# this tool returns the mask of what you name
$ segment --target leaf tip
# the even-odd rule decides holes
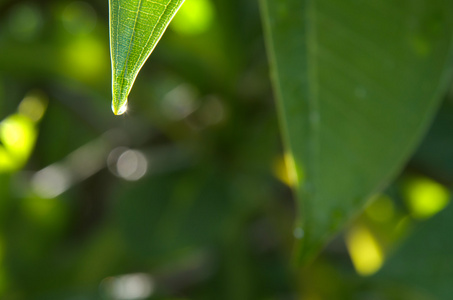
[[[127,110],[128,106],[128,103],[127,98],[126,100],[118,103],[118,102],[113,101],[112,104],[112,110],[115,115],[120,115],[124,114]]]

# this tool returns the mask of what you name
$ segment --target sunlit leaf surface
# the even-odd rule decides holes
[[[300,241],[297,252],[299,259],[306,260],[313,256],[327,239],[340,228],[364,204],[366,200],[396,174],[408,157],[426,128],[445,90],[450,59],[453,24],[453,2],[449,0],[372,0],[368,1],[356,0],[261,0],[262,8],[272,72],[284,141],[295,164],[294,168],[299,177],[295,188],[299,202],[298,237]]]
[[[124,113],[127,107],[127,98],[137,75],[146,60],[153,50],[163,34],[169,23],[179,8],[182,4],[184,0],[110,0],[110,41],[113,78],[112,79],[112,90],[113,96],[112,105],[112,109],[115,114],[120,114]]]

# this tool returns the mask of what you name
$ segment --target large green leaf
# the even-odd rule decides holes
[[[112,105],[112,109],[115,114],[123,114],[127,107],[127,98],[138,73],[160,39],[171,20],[185,0],[109,0],[110,10],[110,42],[112,66],[112,90],[113,96]]]
[[[261,0],[262,10],[274,84],[284,141],[296,179],[295,188],[299,205],[299,217],[295,233],[299,238],[297,254],[298,261],[308,261],[332,235],[375,193],[399,171],[428,125],[446,86],[448,69],[451,64],[451,53],[453,22],[453,0]]]

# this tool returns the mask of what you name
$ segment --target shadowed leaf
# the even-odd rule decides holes
[[[324,243],[360,208],[370,196],[384,186],[400,169],[426,129],[445,90],[451,59],[453,20],[453,2],[449,0],[315,0],[261,0],[262,10],[276,96],[285,146],[294,165],[289,167],[299,175],[295,187],[299,205],[298,236],[298,260],[306,261],[315,255]]]

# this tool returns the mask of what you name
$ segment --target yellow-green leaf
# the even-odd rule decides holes
[[[109,0],[110,10],[110,41],[112,68],[112,91],[113,95],[112,104],[112,110],[117,115],[124,113],[127,107],[127,98],[134,83],[136,76],[162,36],[168,25],[184,1],[185,0]]]

